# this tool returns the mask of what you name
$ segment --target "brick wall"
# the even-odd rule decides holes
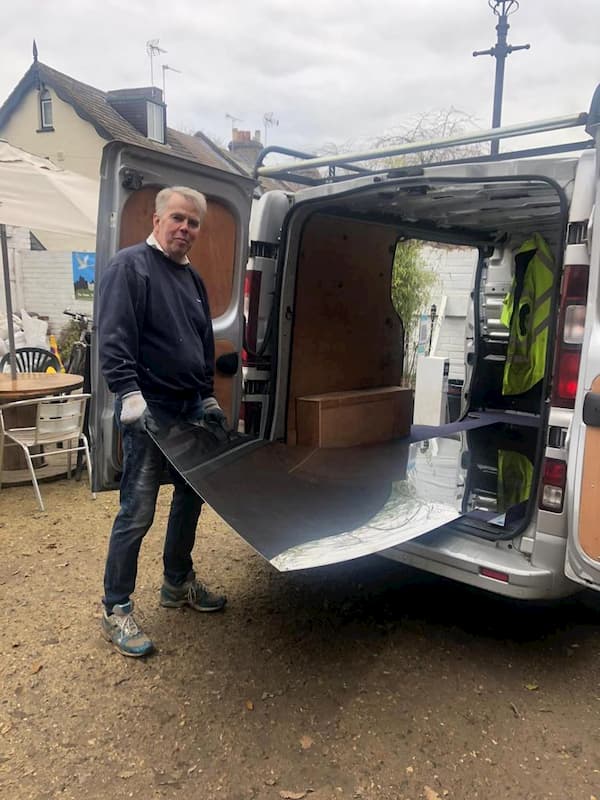
[[[74,295],[71,252],[39,251],[27,251],[20,254],[19,270],[21,277],[26,311],[49,318],[49,332],[57,334],[69,323],[69,318],[62,314],[63,309],[68,309],[91,315],[92,311],[92,303],[88,300],[76,300]]]
[[[57,334],[69,323],[69,318],[62,314],[63,309],[68,309],[92,315],[92,303],[88,300],[75,300],[72,273],[72,257],[71,252],[44,250],[30,251],[30,235],[27,229],[7,226],[7,240],[11,281],[11,295],[14,314],[20,314],[21,308],[49,319],[49,332]],[[3,269],[0,269],[0,312],[5,313],[6,309]]]

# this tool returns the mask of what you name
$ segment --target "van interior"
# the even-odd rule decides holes
[[[501,165],[495,167],[495,176],[486,176],[484,167],[469,167],[460,178],[436,177],[445,168],[427,170],[426,177],[391,180],[324,197],[309,189],[288,225],[287,255],[282,277],[277,364],[278,391],[273,414],[275,437],[286,444],[288,456],[307,476],[327,473],[332,480],[351,469],[360,472],[366,483],[375,470],[379,480],[399,481],[406,477],[406,467],[412,464],[411,481],[431,496],[454,499],[458,516],[444,524],[452,528],[491,539],[511,538],[522,530],[536,502],[535,494],[544,442],[545,416],[550,383],[547,377],[522,394],[502,393],[509,330],[500,322],[502,302],[521,266],[515,259],[516,249],[535,232],[544,238],[554,255],[554,286],[551,317],[556,314],[566,222],[566,190],[574,176],[575,160],[562,159],[517,165],[520,175],[501,175]],[[333,415],[321,419],[322,426],[351,425],[338,400],[345,392],[359,408],[356,417],[385,414],[382,406],[373,405],[371,392],[403,385],[403,325],[391,301],[392,264],[397,241],[410,238],[477,248],[479,254],[472,293],[472,311],[465,336],[466,370],[460,419],[440,426],[413,425],[402,440],[346,443],[345,459],[339,450],[316,449],[308,456],[300,436],[303,399],[336,400]],[[407,454],[389,457],[399,441],[413,443]],[[547,366],[552,366],[552,334],[548,341]],[[418,466],[426,462],[430,466],[427,475]],[[364,405],[355,399],[363,392]]]
[[[200,426],[177,426],[154,437],[181,474],[241,536],[279,570],[312,568],[394,548],[422,535],[468,534],[493,541],[514,539],[524,529],[537,503],[536,490],[546,435],[553,337],[548,340],[544,379],[522,395],[508,395],[501,390],[509,335],[500,322],[502,302],[515,276],[515,251],[535,232],[544,238],[554,256],[551,319],[557,312],[567,205],[577,163],[575,159],[539,160],[504,166],[500,164],[428,167],[420,177],[399,175],[375,181],[353,180],[343,187],[312,187],[299,193],[284,222],[274,296],[274,315],[267,326],[271,334],[271,370],[264,429],[234,433],[227,441],[217,441]],[[412,425],[411,390],[404,385],[403,326],[391,298],[392,264],[397,243],[406,238],[475,248],[479,255],[472,290],[472,314],[467,318],[465,379],[460,418],[440,425]]]

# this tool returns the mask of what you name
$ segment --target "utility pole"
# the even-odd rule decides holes
[[[490,55],[496,59],[493,112],[492,119],[492,128],[500,127],[501,120],[505,64],[506,56],[514,51],[530,49],[530,44],[514,46],[507,44],[507,34],[509,29],[508,16],[517,11],[519,7],[517,0],[488,0],[488,5],[499,19],[496,29],[497,33],[497,41],[495,46],[487,50],[473,51],[473,56]],[[496,155],[499,151],[499,139],[491,141],[491,154]]]

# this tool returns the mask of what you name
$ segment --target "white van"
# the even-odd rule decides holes
[[[600,589],[600,236],[591,234],[600,224],[598,163],[600,95],[596,90],[589,114],[398,148],[396,155],[581,125],[587,133],[581,142],[423,166],[371,171],[365,164],[372,154],[296,161],[285,167],[259,167],[259,174],[305,183],[294,195],[275,190],[265,193],[256,204],[249,224],[254,181],[116,142],[104,148],[97,254],[97,279],[115,250],[143,239],[150,229],[153,196],[165,185],[189,184],[208,195],[209,213],[191,261],[199,267],[209,291],[218,354],[216,392],[236,431],[223,441],[207,429],[180,425],[156,435],[168,458],[207,502],[278,570],[291,570],[329,564],[374,553],[494,592],[518,598],[553,598],[587,587]],[[474,248],[477,261],[465,336],[466,375],[460,421],[435,427],[405,426],[410,401],[403,384],[403,326],[391,302],[392,264],[397,243],[408,238]],[[550,278],[542,324],[547,333],[540,380],[522,392],[507,391],[506,365],[511,333],[501,319],[507,294],[518,305],[519,266],[515,256],[530,240],[546,243]],[[92,426],[95,489],[115,488],[119,479],[120,453],[110,397],[94,354]]]

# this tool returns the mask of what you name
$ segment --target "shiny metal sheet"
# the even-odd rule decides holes
[[[156,430],[151,434],[168,459],[190,484],[238,534],[280,571],[302,569],[340,562],[381,551],[426,533],[460,516],[461,492],[457,478],[457,466],[460,460],[460,442],[449,439],[437,439],[411,444],[407,440],[343,449],[317,450],[255,440],[235,435],[227,439],[218,436],[202,425],[179,424],[167,430]]]

